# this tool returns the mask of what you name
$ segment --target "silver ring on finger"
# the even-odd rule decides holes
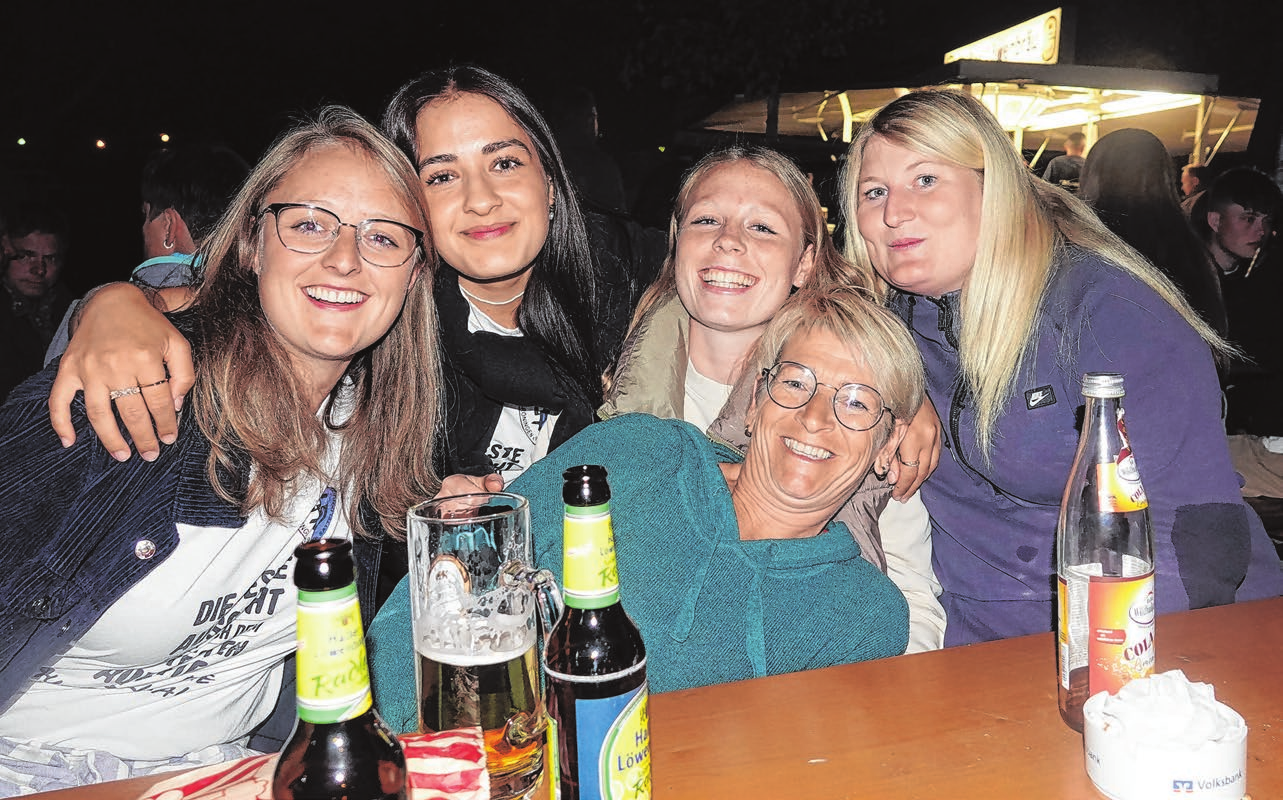
[[[114,401],[124,397],[133,395],[140,394],[142,390],[138,385],[112,390],[109,393],[109,398]]]

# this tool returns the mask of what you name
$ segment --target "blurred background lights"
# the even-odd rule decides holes
[[[20,137],[17,139],[17,143],[19,146],[23,146],[27,143],[25,139],[26,138]]]
[[[106,149],[106,142],[99,138],[96,142],[96,147],[99,149]]]
[[[162,143],[167,143],[171,140],[169,134],[165,133],[160,133],[160,139]]]

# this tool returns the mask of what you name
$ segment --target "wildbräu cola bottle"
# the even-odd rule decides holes
[[[274,800],[371,800],[377,798],[406,798],[406,763],[399,743],[373,710],[361,615],[356,590],[351,542],[324,538],[305,543],[295,549],[294,582],[298,590],[296,667],[298,720],[294,733],[282,751],[275,770],[272,789]]]
[[[651,780],[645,647],[638,629],[621,604],[606,470],[599,465],[573,466],[563,474],[564,527],[563,612],[547,638],[545,657],[550,723],[550,781],[559,800],[614,800],[649,797]]]
[[[1152,674],[1154,663],[1154,621],[1155,615],[1153,546],[1147,499],[1127,435],[1122,404],[1123,376],[1116,373],[1086,373],[1082,384],[1085,406],[1080,440],[1062,500],[1057,531],[1058,597],[1058,697],[1061,716],[1072,729],[1082,732],[1084,701],[1101,690],[1116,693],[1126,682]]]

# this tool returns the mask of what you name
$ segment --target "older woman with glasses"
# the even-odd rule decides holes
[[[649,681],[653,691],[668,691],[901,654],[908,639],[908,610],[903,596],[886,576],[862,557],[850,533],[833,515],[871,473],[884,474],[923,396],[922,366],[906,329],[891,313],[852,294],[800,291],[777,313],[759,341],[752,366],[763,369],[747,420],[751,437],[747,453],[712,442],[690,423],[631,413],[590,427],[536,464],[510,488],[530,499],[537,562],[561,576],[562,471],[577,464],[605,465],[611,486],[622,597],[647,643]],[[413,670],[407,584],[400,584],[370,630],[375,696],[390,725],[414,726],[413,684],[404,680]]]
[[[66,450],[46,422],[51,369],[19,387],[0,411],[0,582],[0,797],[207,763],[280,748],[296,720],[290,659],[295,649],[295,591],[290,581],[295,546],[308,538],[339,538],[353,541],[362,609],[372,615],[383,545],[404,529],[405,509],[433,494],[438,486],[431,467],[439,385],[426,218],[415,170],[393,144],[349,110],[332,109],[279,139],[252,173],[203,247],[204,276],[191,308],[170,318],[193,341],[196,383],[181,416],[176,442],[153,461],[116,461],[90,432],[83,402],[72,408],[77,440]],[[170,380],[160,371],[111,388],[113,397],[133,396]]]

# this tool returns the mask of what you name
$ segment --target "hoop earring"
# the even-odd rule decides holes
[[[163,241],[163,246],[166,250],[170,250],[174,249],[175,245],[168,237]]]

